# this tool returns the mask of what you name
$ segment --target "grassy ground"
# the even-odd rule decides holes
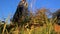
[[[31,13],[30,17],[31,17],[30,23],[39,23],[40,25],[43,24],[43,26],[36,25],[38,26],[32,25],[29,30],[29,28],[23,28],[26,26],[18,27],[18,25],[15,25],[15,26],[11,24],[9,24],[9,25],[5,23],[6,24],[0,24],[0,34],[60,34],[60,26],[56,24],[55,25],[56,18],[54,19],[50,18],[50,19],[46,16],[44,8],[43,10],[39,10],[36,15],[37,16],[33,16]],[[28,23],[27,25],[29,25]]]
[[[60,29],[60,26],[59,25],[56,25],[56,24],[52,25],[52,23],[49,22],[49,23],[45,24],[43,26],[38,26],[38,27],[36,27],[33,25],[33,26],[31,26],[31,29],[25,28],[23,26],[22,28],[19,28],[17,25],[14,27],[10,29],[10,31],[8,31],[9,29],[6,28],[7,26],[6,24],[3,24],[3,26],[0,27],[0,32],[1,34],[60,34],[60,30],[59,29]],[[10,25],[8,25],[8,28]],[[2,27],[4,28],[2,29]],[[48,22],[48,21],[47,21]],[[2,29],[2,30],[1,29]]]
[[[4,24],[2,31],[3,32],[0,31],[1,34],[56,34],[60,34],[59,31],[60,33],[60,31],[57,30],[59,29],[56,30],[57,27],[54,28],[50,23],[47,27],[45,23],[44,26],[36,27],[34,29],[34,26],[31,27],[31,29],[26,28],[26,29],[23,28],[23,26],[20,30],[19,27],[15,26],[17,27],[10,28],[12,29],[8,32],[9,28],[7,31],[6,24]]]

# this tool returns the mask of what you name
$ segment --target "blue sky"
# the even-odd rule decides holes
[[[13,15],[16,10],[17,7],[19,2],[21,1],[19,0],[0,0],[0,19],[3,18],[7,18],[8,16],[8,15],[12,14]],[[36,3],[31,4],[34,6],[32,6],[33,10],[36,9],[42,8],[46,8],[51,10],[51,12],[53,12],[60,8],[60,0],[36,0],[34,1],[35,0],[31,1]],[[28,0],[29,5],[30,7],[31,0]]]

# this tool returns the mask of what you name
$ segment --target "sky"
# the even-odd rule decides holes
[[[30,7],[31,5],[30,4],[32,3],[32,8],[34,12],[34,9],[45,8],[50,9],[51,12],[55,12],[56,10],[60,8],[60,0],[27,0],[28,4],[29,2],[28,6]],[[10,17],[14,15],[15,12],[19,2],[21,1],[19,0],[0,0],[0,20],[3,18],[7,18],[10,14],[11,16]]]

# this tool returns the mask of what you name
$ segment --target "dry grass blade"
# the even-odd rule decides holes
[[[6,34],[9,34],[7,28],[6,30]]]
[[[6,28],[6,24],[5,23],[3,29],[2,34],[4,34],[4,32]]]

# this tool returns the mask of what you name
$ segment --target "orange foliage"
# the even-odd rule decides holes
[[[60,32],[60,25],[55,24],[54,27],[56,32]]]

